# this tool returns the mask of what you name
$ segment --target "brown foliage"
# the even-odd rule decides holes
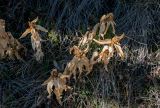
[[[78,47],[82,48],[87,46],[88,48],[89,46],[92,42],[93,38],[95,37],[100,25],[98,22],[93,28],[92,31],[88,31],[84,34],[86,35],[83,35],[83,36],[79,42]]]
[[[9,57],[11,59],[17,58],[19,60],[23,60],[20,54],[21,52],[26,53],[26,48],[21,44],[20,44],[18,40],[14,38],[10,32],[6,32],[5,29],[5,20],[0,19],[0,58],[4,58]]]
[[[107,68],[107,64],[108,64],[111,57],[113,57],[114,53],[115,52],[119,53],[118,54],[121,58],[123,61],[124,57],[125,57],[120,44],[119,42],[124,38],[124,34],[120,35],[122,36],[115,36],[111,39],[99,40],[93,39],[95,42],[101,45],[105,45],[104,46],[100,54],[99,55],[98,61],[103,61],[104,65],[105,65],[105,69],[108,70]]]
[[[112,27],[112,31],[114,35],[115,33],[115,25],[116,25],[113,19],[114,19],[114,17],[113,13],[108,13],[107,15],[103,15],[100,20],[100,25],[99,36],[103,38],[104,40],[104,36],[107,32],[110,26]]]
[[[39,31],[48,32],[48,30],[47,30],[43,27],[39,25],[36,25],[37,20],[38,22],[38,16],[37,18],[30,22],[31,21],[28,22],[29,26],[29,28],[27,28],[25,32],[22,34],[20,38],[24,38],[25,37],[30,33],[31,33],[31,39],[32,47],[35,52],[35,56],[37,61],[40,61],[42,59],[44,55],[41,48],[41,42],[42,40],[38,32]]]
[[[76,78],[77,71],[78,73],[79,71],[79,75],[78,78],[80,78],[83,71],[87,71],[87,73],[88,75],[91,71],[91,67],[89,59],[86,57],[86,53],[88,52],[88,49],[82,50],[78,49],[80,48],[76,46],[74,46],[70,49],[71,53],[73,51],[74,56],[72,60],[68,63],[64,71],[65,76],[66,75],[70,75],[70,77],[73,73],[75,80]],[[78,68],[78,71],[77,70]]]
[[[66,79],[69,78],[69,75],[64,75],[60,73],[57,72],[57,69],[53,69],[51,73],[51,76],[41,85],[47,85],[47,90],[49,95],[46,97],[51,98],[51,96],[52,90],[56,96],[56,98],[60,105],[62,104],[61,100],[62,96],[61,98],[63,91],[71,90],[72,88],[70,86],[66,85]],[[54,85],[54,90],[53,88]]]
[[[107,66],[110,60],[113,56],[116,51],[121,58],[122,59],[124,59],[124,54],[121,47],[120,42],[124,37],[124,33],[120,36],[116,36],[116,35],[111,39],[104,39],[104,36],[108,30],[109,27],[112,26],[113,32],[115,35],[115,29],[114,27],[115,23],[113,20],[113,15],[114,14],[110,13],[102,16],[99,23],[96,24],[91,31],[87,31],[83,36],[79,42],[77,47],[76,45],[75,45],[69,49],[70,54],[72,54],[74,55],[71,61],[69,62],[68,63],[63,73],[64,74],[59,74],[56,69],[51,72],[51,76],[41,85],[47,85],[47,90],[49,94],[48,97],[49,98],[51,97],[51,93],[52,91],[54,92],[59,103],[61,104],[61,97],[63,90],[70,89],[72,88],[66,85],[66,80],[62,80],[64,79],[61,77],[70,78],[73,74],[74,79],[76,79],[76,75],[79,74],[78,79],[80,79],[83,72],[86,72],[86,75],[90,74],[95,64],[101,61],[104,65],[105,70],[108,71],[108,70]],[[98,44],[103,45],[103,48],[101,52],[99,53],[96,51],[92,53],[92,56],[89,60],[86,55],[88,52],[90,48],[92,41],[96,42]],[[97,33],[98,32],[99,32],[99,36],[101,36],[103,40],[98,40],[94,39]],[[53,91],[52,87],[55,86],[55,88]]]

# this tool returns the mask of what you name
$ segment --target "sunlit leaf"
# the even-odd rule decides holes
[[[31,39],[32,47],[35,52],[35,56],[37,61],[41,61],[43,59],[44,53],[42,51],[41,46],[41,42],[42,40],[38,32],[39,30],[44,32],[48,32],[48,30],[47,30],[43,27],[39,25],[36,25],[37,20],[38,22],[38,16],[37,18],[30,22],[29,23],[29,28],[27,28],[25,32],[24,32],[20,38],[22,38],[26,36],[27,34],[31,33]]]
[[[63,103],[61,101],[62,97],[63,91],[71,90],[72,88],[70,86],[66,85],[66,79],[69,78],[69,75],[64,75],[60,73],[58,73],[56,69],[53,69],[49,78],[45,81],[44,82],[42,85],[47,85],[47,90],[49,95],[47,96],[50,100],[51,96],[51,94],[53,91],[56,96],[56,98],[60,105],[61,104]],[[54,85],[54,90],[53,88]]]
[[[105,32],[106,28],[106,24],[105,23],[101,23],[100,25],[99,36],[103,37],[101,38],[104,39]]]
[[[104,45],[103,49],[102,50],[99,55],[98,61],[102,61],[104,64],[105,70],[108,71],[107,65],[109,62],[111,58],[112,57],[113,57],[114,52],[117,52],[118,54],[121,58],[123,61],[124,57],[125,57],[119,42],[124,38],[124,34],[120,35],[122,36],[115,36],[111,39],[99,40],[93,39],[93,42],[94,40],[97,44]]]
[[[26,31],[21,35],[20,39],[26,37],[27,35],[27,34],[31,33],[31,29],[29,28],[30,29],[26,29]]]
[[[39,25],[36,25],[36,29],[44,32],[48,32],[48,30],[43,27]]]
[[[87,71],[87,73],[88,75],[91,71],[91,67],[90,62],[88,58],[86,56],[87,49],[83,50],[80,50],[77,46],[73,46],[70,50],[71,54],[73,51],[74,56],[72,60],[68,63],[64,71],[64,74],[67,75],[74,75],[75,80],[76,79],[76,75],[79,71],[79,75],[78,78],[80,78],[82,73],[84,72],[82,71]],[[79,69],[78,70],[78,71],[75,70]]]
[[[123,61],[124,57],[124,54],[120,45],[114,44],[115,48],[117,52]]]
[[[23,60],[21,56],[23,56],[19,54],[21,53],[26,53],[26,48],[21,44],[20,43],[17,39],[16,40],[10,32],[6,32],[5,29],[5,21],[1,19],[0,20],[0,59],[3,58],[8,58],[13,60],[16,59],[24,61]]]
[[[97,44],[104,45],[111,44],[112,42],[112,40],[111,39],[99,40],[93,39],[93,42],[94,40]]]
[[[30,22],[32,23],[36,23],[38,21],[38,17],[35,18],[35,19]]]

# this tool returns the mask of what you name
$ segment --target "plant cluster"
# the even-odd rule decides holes
[[[93,64],[94,65],[102,61],[102,62],[104,65],[106,71],[108,71],[107,66],[110,60],[117,51],[118,54],[121,58],[123,61],[124,57],[125,57],[121,47],[120,42],[124,37],[124,34],[120,35],[122,36],[117,36],[115,33],[115,23],[113,19],[113,15],[114,14],[110,13],[102,16],[99,23],[96,24],[91,31],[87,31],[85,34],[80,40],[77,46],[75,45],[69,49],[71,55],[73,52],[73,56],[74,55],[71,61],[67,63],[67,65],[63,73],[62,72],[62,76],[64,75],[71,79],[72,74],[73,75],[75,80],[76,80],[76,75],[79,74],[78,79],[80,79],[84,71],[85,73],[86,71],[86,75],[89,75],[91,72],[93,68]],[[43,83],[42,85],[43,85],[47,84],[48,98],[50,98],[51,94],[51,93],[53,90],[59,103],[60,104],[61,104],[60,97],[62,95],[62,91],[60,93],[56,91],[58,86],[57,87],[57,82],[61,88],[62,86],[62,89],[60,90],[66,90],[66,87],[69,87],[65,85],[67,83],[59,83],[61,76],[58,76],[58,72],[56,77],[53,72],[57,72],[57,70],[55,70],[51,72],[51,75],[48,80]],[[99,52],[95,51],[92,53],[92,57],[90,59],[87,57],[87,53],[89,52],[92,47],[92,43],[95,42],[98,44],[103,45],[102,51]],[[106,35],[108,31],[111,27],[112,29],[112,35],[114,34],[113,38],[109,39],[106,39]],[[97,37],[98,35],[98,40],[96,39]],[[52,89],[54,85],[54,90]]]

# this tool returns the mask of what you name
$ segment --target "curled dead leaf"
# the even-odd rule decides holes
[[[66,90],[73,89],[69,86],[65,84],[67,83],[66,80],[68,77],[69,79],[69,75],[64,75],[60,73],[57,72],[57,69],[53,69],[49,78],[45,81],[44,82],[42,85],[47,85],[47,89],[49,96],[48,94],[47,98],[51,98],[51,94],[53,91],[56,96],[56,98],[60,105],[62,105],[62,102],[61,102],[63,91],[68,91]],[[53,88],[54,85],[54,90]]]
[[[104,39],[104,36],[107,32],[110,26],[112,27],[112,33],[115,34],[115,27],[116,23],[114,21],[114,17],[113,13],[108,13],[107,15],[103,15],[100,20],[100,25],[99,36],[103,38],[101,39]]]
[[[15,59],[15,58],[19,60],[23,60],[21,56],[24,56],[26,53],[26,48],[21,44],[20,43],[17,39],[14,38],[10,32],[6,32],[5,29],[5,21],[1,19],[0,20],[0,58],[4,58],[8,57],[10,59]],[[24,55],[22,53],[23,51]]]
[[[103,49],[102,50],[99,55],[98,61],[103,61],[104,66],[106,70],[108,70],[107,68],[107,64],[108,64],[111,57],[113,57],[114,53],[115,52],[119,53],[118,54],[121,58],[123,60],[125,56],[122,50],[121,46],[119,42],[124,38],[124,34],[120,35],[122,36],[115,36],[111,39],[99,40],[93,39],[97,44],[104,45]]]
[[[68,63],[64,71],[64,74],[67,75],[71,76],[73,74],[75,79],[76,79],[76,75],[79,71],[79,75],[78,78],[80,78],[82,73],[84,72],[82,71],[87,71],[87,73],[88,75],[91,71],[91,67],[89,59],[86,57],[86,52],[88,51],[82,50],[81,50],[77,47],[79,46],[74,46],[69,50],[73,52],[74,56],[72,60]],[[78,68],[78,72],[77,70]]]

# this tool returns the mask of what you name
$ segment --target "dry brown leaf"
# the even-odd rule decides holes
[[[115,36],[111,39],[99,40],[93,39],[97,44],[104,45],[108,45],[119,44],[119,43],[124,37],[124,33],[120,36]]]
[[[95,36],[98,31],[99,27],[100,27],[100,23],[98,23],[93,27],[92,32],[94,35]]]
[[[100,26],[99,34],[100,38],[101,36],[103,40],[104,38],[105,33],[106,29],[106,25],[105,22],[102,22]]]
[[[69,75],[64,75],[62,74],[57,72],[57,69],[53,69],[51,73],[51,76],[45,81],[44,82],[42,85],[47,85],[47,89],[49,96],[48,94],[47,98],[51,98],[51,94],[53,91],[56,96],[56,98],[60,105],[61,104],[62,104],[61,100],[63,91],[71,90],[72,88],[70,86],[66,85],[66,79],[69,78]],[[53,87],[54,85],[54,90],[52,89]]]
[[[83,46],[87,43],[88,43],[88,39],[89,31],[87,31],[84,36],[83,36],[79,42],[78,47],[82,47]]]
[[[6,51],[6,55],[9,56],[10,59],[18,58],[16,59],[24,61],[23,60],[21,56],[20,53],[22,52],[25,54],[22,56],[26,55],[26,53],[27,49],[21,44],[20,43],[17,39],[14,38],[10,32],[7,32],[9,39],[9,47]]]
[[[107,68],[107,64],[108,64],[111,57],[113,57],[114,52],[117,52],[118,54],[121,58],[123,61],[124,57],[125,57],[119,42],[124,38],[124,34],[120,35],[122,36],[115,36],[111,39],[99,40],[93,39],[95,42],[101,45],[105,45],[104,46],[102,50],[99,55],[98,61],[102,61],[104,64],[105,69],[108,70]]]
[[[14,38],[10,32],[6,32],[5,29],[5,21],[1,19],[0,20],[0,58],[3,58],[10,57],[8,58],[13,59],[17,58],[19,60],[23,60],[21,57],[20,53],[22,53],[20,52],[26,53],[26,49],[23,45],[19,43],[17,39]]]
[[[78,78],[80,78],[82,73],[84,72],[82,71],[87,71],[87,73],[88,75],[91,71],[91,67],[89,59],[86,57],[86,52],[88,52],[87,49],[82,51],[83,50],[80,50],[77,46],[73,46],[70,50],[72,53],[73,51],[74,56],[72,60],[68,63],[64,71],[64,74],[67,75],[71,76],[73,74],[75,79],[76,79],[76,75],[79,71],[79,75]]]
[[[23,34],[22,34],[20,38],[24,38],[25,37],[30,33],[31,33],[31,29],[29,28],[27,29],[26,30]]]
[[[6,58],[5,57],[5,50],[3,48],[2,49],[0,45],[0,59]]]
[[[123,61],[124,57],[125,57],[121,47],[120,44],[114,44],[114,46],[116,50],[116,51]]]
[[[99,36],[103,38],[101,39],[104,39],[104,36],[107,32],[110,26],[112,27],[112,31],[114,35],[115,33],[115,25],[116,25],[113,19],[114,19],[114,17],[113,13],[108,13],[107,15],[103,15],[100,20],[100,25]]]
[[[98,22],[93,28],[92,31],[87,31],[84,36],[83,36],[79,42],[78,47],[83,48],[81,49],[88,47],[89,47],[92,42],[93,38],[95,37],[100,25]]]
[[[40,18],[36,17],[35,19],[31,21],[31,24],[35,24],[38,20]]]
[[[1,52],[3,52],[3,50],[7,49],[8,46],[7,46],[9,43],[9,38],[7,32],[5,30],[5,20],[1,19],[0,20],[0,46],[1,50],[0,48]]]
[[[37,18],[30,22],[28,22],[29,26],[29,28],[27,28],[25,32],[22,34],[20,38],[24,38],[25,37],[30,33],[31,33],[31,39],[32,47],[35,52],[35,56],[37,61],[40,61],[43,57],[44,55],[41,48],[41,42],[42,40],[38,32],[39,31],[48,32],[48,30],[47,30],[43,27],[39,25],[36,25],[37,20],[38,22],[38,16]]]
[[[5,31],[5,20],[1,19],[0,20],[0,33],[6,32]],[[0,35],[1,39],[2,37],[5,38],[5,35],[1,34]]]

